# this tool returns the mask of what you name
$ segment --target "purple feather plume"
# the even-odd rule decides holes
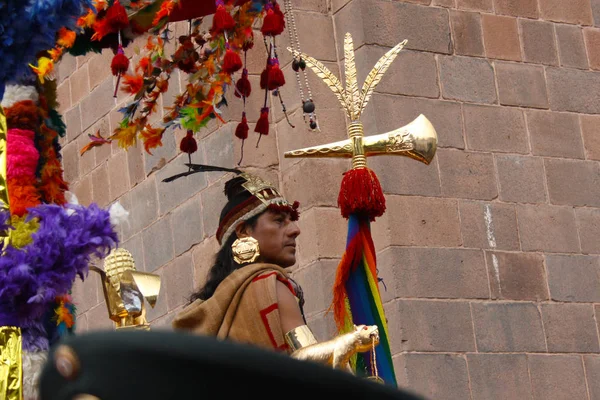
[[[87,275],[91,256],[103,258],[118,244],[117,234],[110,222],[109,212],[93,204],[88,207],[70,204],[63,206],[51,204],[44,204],[29,210],[28,218],[38,218],[41,226],[32,236],[33,242],[19,250],[9,245],[0,259],[0,318],[17,318],[20,326],[36,331],[41,327],[31,326],[31,321],[42,317],[57,296],[68,293],[78,275],[83,280]],[[0,212],[0,229],[7,224],[7,212]],[[31,347],[39,347],[42,343],[31,343]]]

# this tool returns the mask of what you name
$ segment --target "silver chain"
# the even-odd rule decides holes
[[[297,28],[291,4],[291,0],[284,0],[285,16],[286,14],[287,20],[288,34],[290,38],[290,46],[299,53],[301,52],[299,39],[298,38]],[[296,78],[300,94],[302,105],[304,105],[305,101],[303,86],[301,80],[299,71],[295,71]],[[309,85],[308,76],[305,70],[303,70],[303,76],[308,96],[308,100],[314,103],[312,96],[312,92]],[[318,126],[316,112],[313,111],[310,119],[317,124],[317,130],[320,130]],[[305,120],[305,114],[303,111],[303,117]]]

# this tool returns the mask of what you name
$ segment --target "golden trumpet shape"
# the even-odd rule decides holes
[[[372,155],[387,154],[404,155],[429,165],[435,154],[437,146],[437,135],[433,126],[425,116],[421,114],[409,124],[390,132],[378,135],[365,137],[360,117],[370,99],[375,88],[390,66],[407,42],[406,40],[402,41],[380,58],[368,75],[359,91],[352,36],[346,32],[344,43],[345,73],[346,88],[343,87],[339,79],[324,65],[312,57],[289,48],[295,57],[303,59],[306,63],[328,86],[337,97],[350,121],[348,128],[349,139],[333,143],[296,150],[289,151],[283,154],[286,158],[299,157],[351,157],[353,168],[362,168],[366,166],[366,157]]]

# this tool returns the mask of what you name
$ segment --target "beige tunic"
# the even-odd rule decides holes
[[[174,329],[190,331],[197,334],[215,336],[220,339],[229,339],[235,341],[288,352],[288,346],[285,341],[281,326],[276,290],[277,279],[286,284],[295,295],[294,290],[284,269],[276,265],[256,263],[243,267],[235,271],[219,284],[213,296],[206,301],[200,300],[195,301],[183,309],[173,322]]]

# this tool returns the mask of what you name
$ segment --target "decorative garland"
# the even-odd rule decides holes
[[[249,129],[245,112],[245,102],[252,91],[245,63],[247,51],[253,48],[254,42],[252,26],[256,21],[262,19],[261,31],[265,37],[265,46],[267,53],[266,66],[261,76],[261,89],[265,89],[265,102],[254,130],[261,137],[269,134],[269,109],[267,102],[269,90],[281,99],[278,89],[286,82],[280,67],[274,38],[285,30],[285,18],[277,2],[273,0],[216,1],[212,27],[206,32],[201,31],[202,15],[191,20],[188,34],[177,37],[178,47],[172,55],[165,53],[165,44],[172,40],[169,25],[172,15],[181,11],[184,1],[167,0],[137,4],[134,11],[117,2],[95,1],[95,9],[79,20],[79,24],[89,42],[99,42],[113,35],[117,37],[110,42],[116,56],[111,64],[113,74],[118,77],[117,85],[122,81],[121,91],[133,96],[133,100],[120,110],[123,115],[120,125],[106,138],[90,135],[91,142],[80,150],[82,154],[94,147],[116,140],[120,147],[127,149],[135,144],[138,139],[142,141],[148,153],[162,145],[162,137],[166,130],[173,127],[181,127],[189,132],[178,147],[190,156],[198,148],[193,134],[215,119],[225,123],[221,115],[223,106],[228,105],[225,95],[229,89],[244,102],[244,111],[240,123],[236,129],[236,136],[243,141],[248,137]],[[168,90],[170,76],[178,69],[190,75],[184,92],[177,96],[159,126],[151,126],[150,117],[158,110],[157,102],[160,96]],[[129,73],[129,62],[122,54],[122,45],[119,40],[141,32],[151,32],[145,47],[146,53]],[[79,35],[72,49],[80,48],[82,40]],[[128,23],[123,16],[128,13],[130,17]],[[239,79],[234,76],[241,71]],[[186,6],[192,7],[189,1]]]

